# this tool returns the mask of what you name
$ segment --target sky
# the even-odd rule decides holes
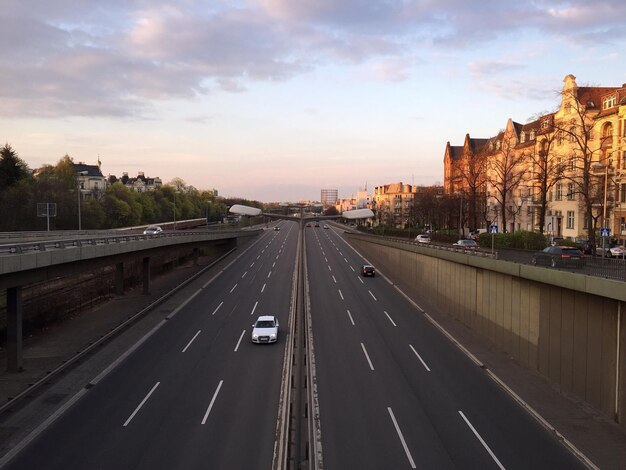
[[[339,197],[350,197],[367,184],[370,194],[375,186],[399,182],[427,185],[443,183],[443,159],[446,142],[462,146],[466,133],[477,138],[491,137],[504,128],[509,118],[522,124],[556,108],[565,75],[574,74],[579,85],[620,86],[626,82],[626,3],[622,0],[397,0],[36,0],[0,0],[0,143],[9,143],[31,169],[55,163],[67,153],[76,162],[96,164],[99,157],[103,174],[159,177],[166,183],[177,177],[198,189],[217,189],[220,195],[265,201],[320,200],[320,188],[339,189]]]

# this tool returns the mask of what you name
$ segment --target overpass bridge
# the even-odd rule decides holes
[[[240,239],[257,236],[261,229],[237,230],[198,230],[166,231],[157,235],[143,235],[139,228],[137,233],[126,233],[119,231],[52,233],[20,237],[21,241],[17,242],[13,239],[5,239],[5,243],[0,245],[0,290],[6,290],[7,316],[7,371],[16,372],[22,369],[22,287],[35,283],[49,281],[63,277],[88,272],[94,269],[109,266],[115,266],[115,293],[122,295],[124,287],[124,269],[130,263],[141,263],[143,292],[148,294],[150,287],[151,260],[158,255],[175,251],[192,255],[196,261],[201,251],[223,252],[236,248]]]

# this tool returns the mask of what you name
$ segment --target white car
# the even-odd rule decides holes
[[[419,234],[415,239],[415,241],[419,243],[431,243],[431,238],[429,234]]]
[[[144,235],[154,235],[159,234],[163,231],[161,227],[156,225],[149,225],[143,232]]]
[[[277,341],[279,322],[275,316],[259,316],[253,327],[251,338],[252,342],[257,343],[272,343]]]
[[[477,250],[480,248],[478,244],[475,240],[467,239],[461,239],[454,243],[453,246],[462,248],[466,250]]]

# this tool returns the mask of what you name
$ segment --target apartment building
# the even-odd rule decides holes
[[[619,87],[578,87],[574,75],[566,75],[559,106],[555,112],[546,114],[531,122],[522,124],[509,119],[504,129],[493,137],[476,139],[466,135],[463,146],[451,146],[448,141],[444,154],[444,192],[449,195],[460,194],[472,201],[474,211],[483,215],[486,221],[498,224],[508,231],[521,230],[540,230],[550,235],[574,239],[586,237],[589,224],[596,229],[607,225],[614,237],[626,237],[626,84]]]
[[[404,228],[410,223],[412,214],[414,198],[417,191],[417,187],[413,185],[400,183],[388,184],[375,187],[372,204],[376,211],[376,224],[392,226],[399,228]]]

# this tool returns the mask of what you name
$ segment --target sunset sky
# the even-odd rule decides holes
[[[626,3],[622,0],[593,1],[407,0],[403,1],[353,0],[162,1],[158,0],[2,0],[0,38],[0,142],[8,142],[31,168],[55,163],[67,152],[75,161],[95,164],[100,155],[103,174],[159,176],[165,183],[177,176],[199,189],[218,189],[221,195],[269,201],[319,200],[320,188],[337,188],[341,197],[348,197],[361,187],[400,182],[429,185],[442,182],[444,144],[461,145],[467,132],[474,137],[491,137],[504,127],[508,118],[522,123],[557,106],[564,76],[573,73],[579,85],[619,86],[626,81]]]

